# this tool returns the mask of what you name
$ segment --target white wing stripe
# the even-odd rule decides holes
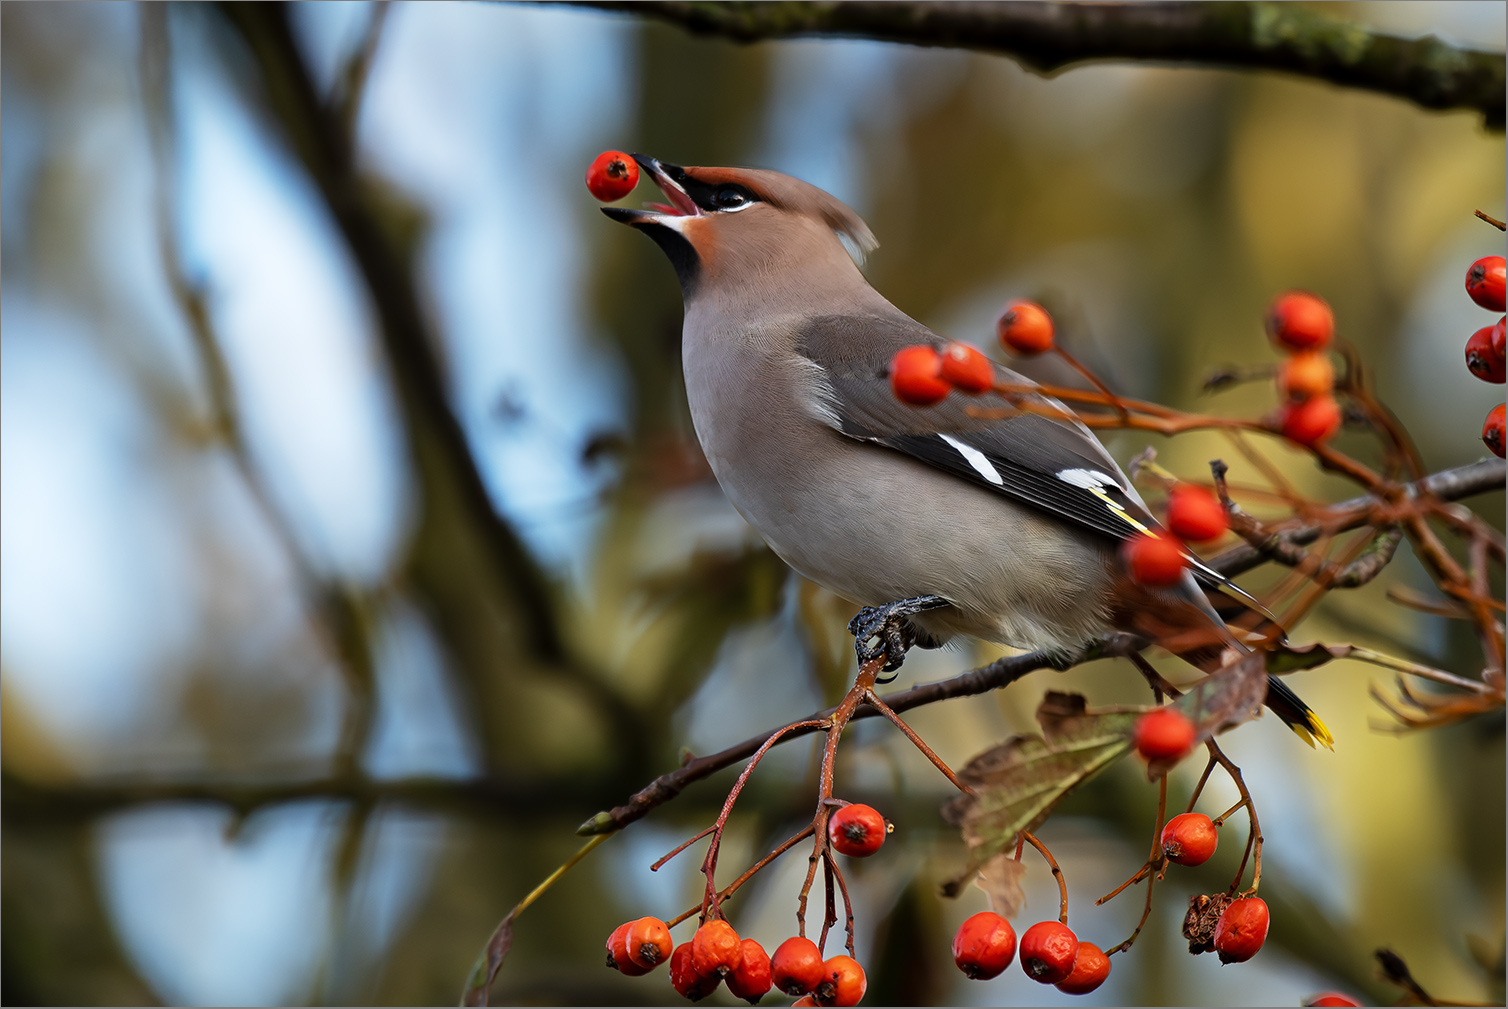
[[[959,452],[975,471],[992,484],[1003,487],[1003,479],[988,458],[980,451],[946,434],[939,434],[940,438]]]

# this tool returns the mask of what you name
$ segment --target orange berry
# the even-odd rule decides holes
[[[1489,413],[1484,424],[1482,432],[1482,439],[1484,443],[1494,454],[1501,458],[1505,456],[1505,443],[1508,443],[1508,434],[1505,434],[1505,404],[1498,404]]]
[[[941,378],[942,360],[936,349],[926,345],[917,345],[904,348],[896,353],[891,360],[889,370],[891,387],[895,396],[903,402],[916,406],[930,406],[946,398],[952,387],[949,383]]]
[[[1494,351],[1493,346],[1494,333],[1499,326],[1480,328],[1469,338],[1465,346],[1465,359],[1468,369],[1478,378],[1485,382],[1496,384],[1505,384],[1505,361],[1501,352]]]
[[[1096,944],[1080,941],[1072,969],[1068,977],[1056,984],[1057,989],[1067,994],[1080,995],[1091,993],[1102,985],[1109,975],[1111,966],[1109,958]]]
[[[1312,446],[1325,442],[1340,428],[1342,417],[1340,407],[1332,396],[1322,395],[1299,402],[1292,402],[1285,404],[1279,416],[1279,429],[1284,436],[1297,443]]]
[[[1327,355],[1321,352],[1304,351],[1295,353],[1280,364],[1278,372],[1278,386],[1285,398],[1299,400],[1330,394],[1334,386],[1334,368]]]
[[[824,961],[824,979],[817,985],[812,994],[817,1006],[853,1006],[858,1004],[867,989],[867,980],[864,970],[857,961],[847,955],[838,955]]]
[[[740,965],[742,954],[741,940],[730,924],[724,920],[714,919],[706,922],[697,929],[692,940],[692,967],[699,975],[725,977]]]
[[[746,938],[741,941],[742,953],[740,963],[728,976],[726,981],[729,991],[736,997],[755,1004],[769,991],[772,985],[771,959],[756,940]]]
[[[1203,814],[1190,812],[1173,817],[1166,824],[1161,835],[1162,848],[1168,859],[1178,865],[1195,866],[1205,863],[1214,853],[1218,842],[1218,831],[1211,819]]]
[[[641,976],[649,972],[651,968],[635,962],[630,956],[627,944],[627,938],[630,930],[635,923],[630,921],[619,926],[611,933],[606,942],[607,955],[606,965],[629,976]]]
[[[693,943],[688,941],[675,948],[670,960],[669,969],[670,980],[673,987],[679,994],[691,1001],[698,1001],[710,995],[718,986],[721,977],[716,974],[704,975],[696,971],[693,964]]]
[[[776,950],[771,959],[771,973],[773,985],[788,995],[801,995],[812,991],[824,978],[823,956],[815,943],[804,937],[791,937],[783,942]]]
[[[611,202],[622,198],[635,188],[639,177],[639,168],[632,156],[618,151],[607,151],[599,155],[590,165],[586,174],[586,185],[594,197],[603,202]]]
[[[1499,320],[1490,330],[1490,344],[1492,352],[1500,359],[1508,359],[1508,347],[1505,347],[1505,339],[1508,339],[1508,315]]]
[[[986,911],[975,914],[962,923],[953,939],[952,950],[956,965],[968,978],[976,980],[989,980],[1001,974],[1014,959],[1017,941],[1015,933],[1008,920],[993,912]]]
[[[1255,897],[1234,900],[1225,910],[1217,923],[1214,935],[1214,946],[1222,963],[1233,963],[1244,962],[1252,958],[1264,944],[1269,925],[1269,911],[1264,901]]]
[[[835,811],[829,818],[828,833],[831,846],[841,853],[855,857],[868,857],[880,849],[891,827],[879,812],[865,804],[850,804]]]
[[[1179,759],[1189,752],[1194,744],[1197,734],[1195,726],[1181,711],[1168,707],[1161,707],[1148,712],[1137,721],[1134,731],[1134,745],[1143,758],[1149,760],[1162,760]]]
[[[1330,343],[1334,330],[1333,312],[1325,301],[1310,293],[1299,291],[1291,291],[1278,296],[1270,305],[1266,320],[1266,326],[1269,337],[1289,351],[1321,350]]]
[[[643,917],[631,923],[624,941],[630,959],[640,966],[651,968],[669,959],[674,945],[665,922],[655,917]]]
[[[1054,327],[1050,315],[1038,304],[1028,301],[1013,301],[997,321],[997,335],[1003,345],[1019,354],[1030,356],[1044,352],[1052,348],[1054,341]]]
[[[1158,587],[1176,584],[1183,576],[1185,562],[1180,544],[1171,537],[1156,533],[1137,533],[1122,544],[1122,556],[1132,579],[1140,585]]]
[[[1067,926],[1058,921],[1043,921],[1030,926],[1020,938],[1020,962],[1027,975],[1040,983],[1056,984],[1070,977],[1079,946],[1078,938]]]
[[[954,388],[969,394],[977,394],[986,392],[993,388],[995,378],[994,365],[984,354],[967,344],[952,342],[945,345],[941,353],[940,377]]]
[[[1503,256],[1488,256],[1478,260],[1470,267],[1466,276],[1466,289],[1472,300],[1482,307],[1491,311],[1503,312],[1505,307],[1505,277],[1508,277],[1508,267]]]
[[[1342,993],[1336,992],[1324,992],[1304,1000],[1302,1005],[1306,1007],[1352,1007],[1352,1009],[1359,1009],[1363,1004],[1355,999]]]
[[[1168,528],[1177,536],[1187,541],[1199,542],[1216,539],[1228,530],[1228,520],[1224,508],[1213,493],[1201,487],[1180,483],[1171,490],[1168,506]]]

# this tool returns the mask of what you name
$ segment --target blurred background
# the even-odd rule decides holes
[[[987,347],[1005,300],[1035,296],[1055,311],[1068,344],[1123,392],[1189,407],[1256,417],[1275,403],[1269,382],[1202,397],[1200,378],[1215,365],[1272,363],[1259,320],[1270,296],[1292,285],[1323,294],[1434,470],[1481,458],[1480,421],[1502,394],[1463,369],[1461,345],[1488,317],[1461,290],[1466,266],[1504,243],[1472,210],[1504,217],[1505,141],[1469,113],[1435,114],[1394,99],[1272,74],[1100,65],[1041,79],[1003,58],[847,40],[735,45],[597,11],[482,4],[393,4],[374,49],[370,3],[301,4],[289,10],[300,51],[322,93],[350,93],[351,66],[370,68],[353,128],[359,163],[410,261],[460,439],[448,437],[379,336],[372,299],[325,204],[279,130],[249,53],[220,10],[193,5],[7,3],[0,10],[0,252],[0,702],[3,719],[3,1000],[10,1004],[452,1003],[497,919],[580,844],[575,827],[677,764],[833,702],[853,675],[847,605],[788,573],[726,504],[694,443],[679,376],[680,292],[661,252],[598,214],[581,175],[603,148],[646,152],[678,163],[770,166],[824,187],[859,210],[882,242],[865,270],[879,291],[937,331]],[[1169,874],[1142,938],[1095,995],[1073,1000],[1014,973],[969,983],[949,964],[948,937],[984,896],[938,897],[963,848],[936,813],[948,785],[884,724],[856,724],[839,755],[839,795],[876,804],[899,828],[850,878],[873,1004],[1292,1004],[1324,988],[1395,999],[1375,978],[1371,950],[1390,946],[1440,998],[1503,999],[1505,795],[1502,717],[1400,736],[1366,692],[1383,671],[1339,662],[1289,679],[1336,732],[1336,752],[1310,751],[1269,717],[1228,737],[1262,812],[1273,933],[1262,956],[1238,968],[1188,956],[1178,930],[1189,893],[1223,888],[1240,854],[1234,835],[1207,867]],[[495,1002],[660,1004],[674,998],[662,973],[633,981],[601,968],[603,938],[620,920],[677,914],[698,899],[700,846],[654,874],[649,863],[714,818],[733,771],[699,784],[608,842],[523,915]],[[1040,832],[1067,871],[1077,934],[1108,947],[1135,926],[1142,890],[1092,906],[1142,862],[1155,815],[1156,789],[1127,761],[1074,796]],[[1356,642],[1474,676],[1482,661],[1465,627],[1388,604],[1386,586],[1430,584],[1406,549],[1377,583],[1329,598],[1294,639]],[[916,711],[913,724],[952,764],[1025,730],[1045,689],[1082,689],[1094,704],[1146,703],[1129,663],[1103,662]],[[743,796],[723,850],[727,878],[807,819],[816,752],[811,738],[777,749]],[[1502,51],[1504,3],[1347,3],[1323,11],[1389,30]],[[728,905],[735,927],[771,948],[793,931],[800,854],[774,866]],[[895,687],[943,678],[1001,653],[985,647],[913,654]],[[1163,465],[1197,479],[1229,443],[1195,436],[1156,443]],[[1028,856],[1026,924],[1057,911],[1052,877]],[[1271,454],[1307,494],[1351,496],[1299,455]],[[1120,434],[1106,441],[1124,464],[1149,440]],[[1214,816],[1235,794],[1217,780],[1199,806]],[[1470,503],[1502,529],[1500,492]],[[1197,767],[1174,774],[1173,799],[1190,792]]]

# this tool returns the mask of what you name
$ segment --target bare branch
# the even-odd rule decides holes
[[[1142,3],[912,2],[618,2],[584,1],[571,4],[627,12],[664,20],[698,34],[717,35],[742,42],[805,36],[855,37],[915,45],[961,48],[1009,56],[1044,74],[1089,61],[1144,61],[1285,72],[1403,98],[1429,109],[1469,109],[1480,113],[1489,129],[1502,130],[1505,110],[1505,55],[1453,46],[1431,35],[1414,40],[1389,35],[1291,3],[1150,2]]]

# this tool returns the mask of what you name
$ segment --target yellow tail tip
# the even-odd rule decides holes
[[[1315,748],[1316,740],[1327,749],[1333,752],[1335,740],[1325,723],[1312,711],[1305,710],[1307,725],[1293,724],[1289,726],[1310,748]]]

